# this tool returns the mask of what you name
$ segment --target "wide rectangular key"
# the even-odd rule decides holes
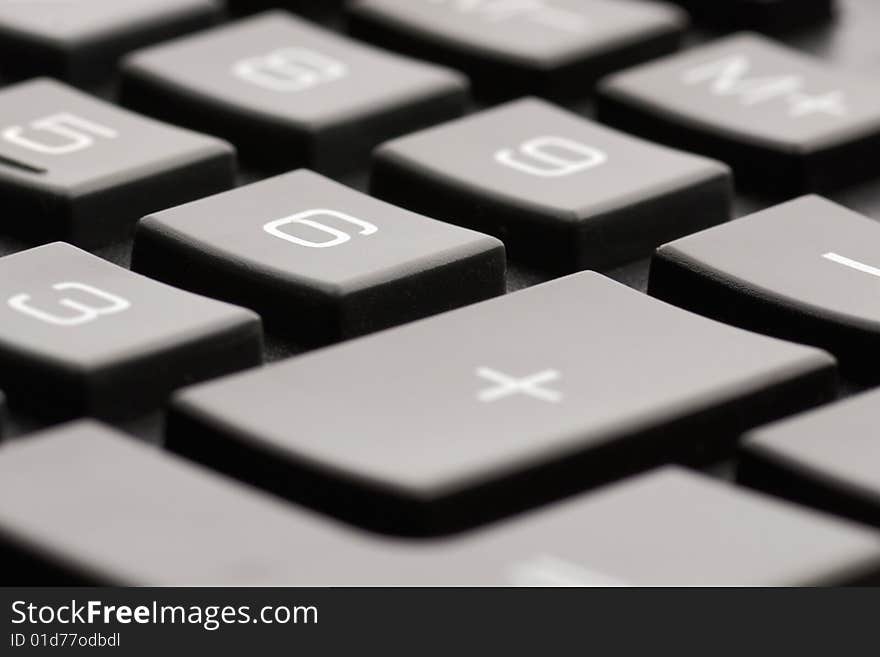
[[[611,76],[600,85],[599,119],[627,131],[725,160],[734,167],[738,185],[780,195],[826,191],[880,174],[880,165],[874,155],[880,143],[880,91],[872,79],[835,69],[766,38],[749,34],[739,34]]]
[[[174,400],[168,427],[169,447],[260,486],[364,524],[402,533],[431,533],[452,530],[674,455],[706,439],[716,448],[746,427],[829,398],[835,381],[834,360],[824,352],[751,334],[684,312],[588,271],[265,368],[183,391]]]
[[[62,240],[86,247],[98,246],[129,235],[136,221],[147,213],[227,189],[235,184],[235,151],[227,142],[164,124],[127,111],[49,79],[38,79],[0,89],[0,203],[5,211],[0,231],[38,242]]]
[[[174,388],[261,363],[262,332],[259,318],[249,311],[177,290],[128,271],[67,244],[55,243],[0,258],[0,386],[9,394],[11,403],[54,418],[77,415],[125,418],[160,407]]]
[[[438,219],[499,235],[514,257],[554,270],[598,269],[612,267],[647,255],[662,242],[729,220],[732,190],[729,170],[718,162],[660,147],[603,127],[539,99],[524,99],[389,142],[376,151],[370,192],[391,202]]]
[[[325,173],[344,173],[364,164],[373,146],[387,139],[461,114],[467,97],[467,80],[453,71],[384,52],[335,34],[304,20],[281,11],[265,13],[133,54],[125,61],[122,99],[125,104],[158,117],[228,138],[255,164],[263,168],[288,170],[302,165]]]
[[[252,308],[274,327],[306,345],[324,344],[356,336],[501,294],[505,292],[505,256],[503,244],[493,238],[405,211],[377,200],[307,170],[300,170],[152,215],[141,222],[135,241],[132,269],[165,282]]]
[[[442,542],[400,541],[350,528],[265,495],[92,422],[76,422],[0,448],[0,552],[15,584],[87,583],[168,586],[453,586],[800,585],[871,583],[880,573],[880,540],[877,535],[844,522],[674,468],[626,480],[607,489]]]
[[[871,392],[762,428],[747,435],[742,446],[738,477],[743,483],[845,516],[880,526],[880,438],[877,430],[880,425],[880,392]]]
[[[648,292],[661,299],[730,324],[827,349],[836,355],[850,376],[865,382],[880,381],[880,224],[820,197],[812,196],[798,199],[667,244],[658,250],[652,262]]]
[[[218,0],[44,0],[6,0],[0,3],[0,73],[7,78],[25,78],[40,75],[50,75],[78,85],[88,85],[100,82],[111,76],[120,57],[129,51],[211,25],[219,19],[223,4]]]
[[[609,0],[540,0],[528,2],[511,2],[507,0],[480,0],[468,2],[457,0],[360,0],[349,5],[349,27],[353,36],[464,71],[470,76],[476,93],[490,97],[518,95],[529,93],[552,97],[584,97],[592,92],[594,82],[603,75],[677,50],[688,21],[684,12],[667,5]]]
[[[774,33],[790,32],[832,20],[838,3],[834,0],[670,0],[686,9],[697,22],[713,27],[725,29],[751,29]]]

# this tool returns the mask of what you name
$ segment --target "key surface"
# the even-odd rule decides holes
[[[790,32],[829,21],[835,14],[837,3],[833,0],[710,0],[671,0],[686,9],[696,21],[713,27],[725,29],[752,29],[774,33]]]
[[[465,536],[438,542],[402,542],[336,524],[91,422],[78,422],[0,448],[0,531],[5,545],[4,563],[19,566],[11,571],[31,585],[37,575],[55,585],[65,574],[79,581],[129,585],[451,586],[782,585],[869,583],[880,569],[880,540],[877,535],[844,522],[672,468],[625,481],[589,496],[583,496]],[[32,573],[14,561],[22,552],[37,553],[56,568],[53,577],[32,565]]]
[[[78,85],[88,85],[103,81],[113,73],[119,57],[131,50],[211,25],[221,15],[222,3],[216,0],[36,0],[0,0],[0,74],[6,77],[24,78],[39,75],[50,75]]]
[[[529,93],[552,97],[584,97],[592,92],[594,82],[603,75],[677,50],[687,23],[684,13],[667,5],[613,0],[543,0],[514,3],[504,0],[485,0],[464,3],[456,0],[362,0],[349,5],[349,29],[356,37],[456,68],[469,74],[476,93],[491,97],[518,95]]]
[[[742,447],[738,477],[743,483],[869,523],[880,525],[880,439],[877,429],[880,424],[880,392],[870,392],[755,431],[747,435]]]
[[[37,242],[62,240],[86,247],[99,246],[128,235],[138,219],[148,213],[229,188],[234,184],[235,152],[230,145],[215,138],[183,130],[131,113],[49,79],[38,79],[0,89],[0,199],[5,211],[0,231]]]
[[[880,143],[880,93],[873,81],[827,65],[761,36],[742,33],[608,77],[600,86],[599,119],[627,131],[718,158],[732,164],[740,186],[781,195],[794,195],[806,192],[822,192],[875,176],[880,170],[873,155]]]
[[[371,149],[381,141],[461,114],[467,95],[467,80],[453,71],[384,52],[335,34],[284,12],[269,12],[131,55],[124,66],[123,102],[149,114],[229,138],[254,163],[262,167],[285,170],[305,166],[326,173],[348,172],[365,162]]]
[[[562,271],[608,268],[646,255],[673,235],[681,236],[730,219],[731,187],[729,170],[720,163],[654,145],[603,127],[539,99],[524,99],[386,143],[376,151],[370,192],[395,204],[441,219],[501,236],[514,258]]]
[[[880,381],[880,308],[877,303],[880,287],[880,224],[823,198],[810,195],[667,244],[658,250],[652,263],[648,293],[672,303],[725,322],[786,339],[822,347],[836,354],[849,377],[866,382]]]
[[[183,292],[122,269],[65,243],[54,243],[0,258],[0,385],[10,396],[11,403],[54,418],[80,414],[125,419],[161,406],[173,388],[261,363],[261,325],[258,317],[246,310]]]
[[[501,294],[505,291],[505,258],[503,244],[496,239],[408,212],[377,200],[307,170],[301,170],[153,215],[141,222],[135,241],[132,268],[153,278],[252,308],[275,327],[307,345],[324,344],[377,330]]]
[[[262,487],[365,525],[402,533],[435,533],[460,528],[672,456],[708,438],[717,450],[725,444],[724,436],[827,398],[834,386],[834,360],[824,352],[747,333],[683,312],[589,271],[353,341],[247,374],[188,389],[175,397],[168,428],[169,447]]]

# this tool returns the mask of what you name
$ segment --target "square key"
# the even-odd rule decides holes
[[[659,248],[652,260],[648,293],[668,302],[728,324],[825,349],[836,355],[848,379],[864,384],[880,384],[880,223],[818,196],[805,196],[672,242]]]
[[[599,119],[625,131],[721,159],[733,167],[738,185],[783,196],[826,191],[880,174],[880,165],[875,155],[880,143],[880,92],[874,80],[835,69],[766,38],[746,33],[733,36],[608,77],[600,87]]]
[[[718,162],[651,144],[607,128],[538,99],[523,99],[390,142],[377,149],[370,191],[378,197],[444,221],[460,224],[500,236],[514,257],[559,271],[612,267],[647,255],[672,235],[684,235],[729,220],[732,191],[729,170]]]
[[[260,319],[246,310],[177,290],[128,271],[65,243],[54,243],[0,258],[0,386],[10,395],[10,403],[53,418],[88,415],[110,418],[128,418],[160,407],[174,388],[259,364],[262,357],[262,336]]]
[[[880,527],[880,437],[877,430],[880,425],[880,391],[874,390],[807,413],[803,413],[756,430],[746,436],[741,447],[737,474],[740,482],[795,501]]]
[[[336,34],[287,13],[276,10],[133,54],[124,65],[122,100],[126,105],[170,121],[229,138],[249,160],[262,168],[284,171],[303,166],[326,173],[346,173],[365,163],[372,148],[384,140],[461,114],[467,97],[467,79],[453,71],[387,53]]]
[[[138,219],[145,214],[227,189],[235,183],[235,150],[225,142],[142,117],[92,97],[53,80],[39,79],[0,89],[0,200],[5,212],[0,231],[37,242],[62,240],[85,247],[99,246],[128,235]]]
[[[299,170],[147,217],[142,222],[135,238],[133,269],[171,284],[252,308],[271,325],[305,345],[324,344],[367,333],[505,293],[505,254],[503,244],[494,238],[408,212],[365,195],[308,170]]]
[[[506,0],[479,0],[473,3],[454,0],[360,0],[349,5],[351,33],[359,38],[459,69],[469,75],[478,94],[485,96],[520,95],[525,92],[554,97],[582,97],[592,93],[592,83],[603,75],[677,50],[688,20],[681,10],[663,4],[612,0],[540,0],[528,2],[510,2]]]
[[[214,0],[0,0],[0,75],[22,79],[38,75],[50,75],[78,85],[88,85],[102,81],[114,72],[119,57],[129,51],[213,24],[221,14],[222,2]]]

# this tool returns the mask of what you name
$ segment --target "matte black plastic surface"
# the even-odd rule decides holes
[[[276,331],[307,345],[326,344],[385,328],[505,293],[505,254],[503,244],[494,238],[411,213],[377,200],[310,171],[300,170],[150,216],[140,224],[134,247],[132,269],[168,283],[251,308],[259,313]]]
[[[11,403],[54,419],[87,415],[126,420],[162,405],[173,389],[261,363],[262,335],[260,318],[247,310],[190,294],[134,274],[65,243],[56,243],[0,258],[0,385],[10,396]]]
[[[739,431],[829,399],[835,384],[835,361],[825,352],[755,335],[693,315],[631,290],[600,275],[588,271],[264,368],[182,391],[175,399],[169,420],[168,447],[252,483],[367,526],[403,533],[428,534],[454,530],[657,463],[671,460],[700,445],[720,452]]]

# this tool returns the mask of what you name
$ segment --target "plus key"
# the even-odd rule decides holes
[[[433,534],[457,530],[675,456],[708,438],[719,448],[747,427],[818,402],[832,392],[834,360],[824,352],[755,335],[678,310],[588,271],[273,365],[255,372],[191,388],[176,398],[168,425],[167,445],[175,451],[274,492],[371,528],[406,534]]]

